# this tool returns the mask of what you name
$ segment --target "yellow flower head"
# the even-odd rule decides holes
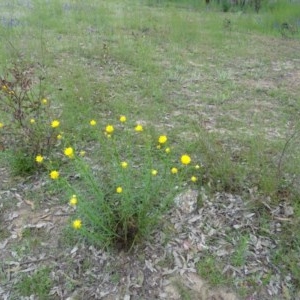
[[[152,169],[151,173],[154,177],[155,176],[158,174],[158,171],[154,169]]]
[[[139,124],[135,126],[135,131],[138,132],[142,132],[143,130],[143,126]]]
[[[64,153],[67,157],[72,158],[74,157],[74,151],[72,147],[69,147],[64,149]]]
[[[159,144],[165,144],[167,141],[167,136],[166,135],[162,135],[158,137],[160,138],[158,140]]]
[[[36,162],[38,163],[42,163],[44,158],[42,157],[44,156],[38,155],[37,155],[35,159]]]
[[[44,98],[41,100],[42,104],[46,105],[48,102],[49,101],[45,98]]]
[[[196,170],[200,169],[200,165],[195,165],[195,169],[198,169]]]
[[[72,227],[77,230],[81,228],[82,226],[82,221],[79,219],[77,219],[72,222]]]
[[[122,123],[126,122],[127,118],[125,117],[127,116],[121,115],[119,119],[121,123],[122,121]]]
[[[171,150],[168,146],[165,150],[165,151],[167,154],[171,152]]]
[[[78,202],[77,197],[76,195],[72,195],[72,196],[69,201],[69,203],[70,205],[75,207],[76,206]]]
[[[178,169],[175,167],[174,166],[171,170],[172,175],[173,174],[177,174],[178,173]]]
[[[1,121],[0,123],[0,128],[3,128],[4,126],[4,125]]]
[[[86,152],[83,150],[81,150],[79,154],[81,155],[79,156],[83,156],[81,157],[85,156]]]
[[[121,193],[123,192],[122,186],[121,188],[120,186],[116,188],[116,192],[120,194]]]
[[[105,129],[105,132],[108,134],[112,134],[114,130],[114,127],[111,125],[107,125]]]
[[[98,123],[94,120],[91,120],[90,123],[91,126],[94,126]]]
[[[59,127],[60,123],[58,120],[53,120],[51,123],[51,127],[54,128],[55,128]]]
[[[57,137],[58,140],[61,140],[62,139],[62,135],[60,134],[58,134]]]
[[[30,119],[30,123],[33,124],[35,123],[35,119],[31,118],[33,119]]]
[[[58,179],[60,174],[59,173],[58,171],[54,170],[50,172],[50,178],[54,180]]]
[[[199,179],[195,176],[192,176],[191,179],[192,182],[195,182]]]
[[[3,91],[7,91],[8,89],[6,85],[2,85],[2,87],[1,87]]]
[[[128,167],[128,163],[125,161],[121,162],[122,169],[123,167],[124,169]]]
[[[186,165],[190,164],[191,160],[190,156],[186,154],[185,154],[181,156],[181,163],[185,165]]]

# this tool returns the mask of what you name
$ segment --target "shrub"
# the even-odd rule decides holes
[[[35,165],[31,163],[33,158],[38,155],[46,155],[50,153],[56,142],[57,128],[60,122],[52,117],[53,111],[51,108],[50,101],[43,95],[42,88],[42,84],[43,76],[35,76],[35,70],[33,65],[24,66],[15,64],[11,68],[7,69],[6,73],[0,80],[0,128],[3,141],[2,142],[5,146],[13,151],[13,157],[12,166],[16,174],[26,173],[33,170]]]

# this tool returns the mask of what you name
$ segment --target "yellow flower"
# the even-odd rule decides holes
[[[60,134],[58,134],[57,137],[58,140],[61,140],[62,139],[62,135]]]
[[[199,165],[195,165],[195,169],[200,169],[200,166]]]
[[[123,191],[122,187],[117,187],[116,190],[116,192],[120,194],[120,193],[124,192]]]
[[[77,197],[76,195],[72,195],[72,196],[69,201],[69,204],[72,206],[76,206],[78,202]]]
[[[154,169],[152,169],[151,173],[154,177],[155,176],[158,174],[158,171]]]
[[[54,170],[50,172],[50,178],[54,180],[58,179],[60,174],[59,173],[58,171]]]
[[[4,126],[4,125],[1,121],[0,123],[0,128],[3,128]]]
[[[138,132],[142,132],[143,130],[143,126],[139,124],[135,126],[135,131]]]
[[[79,156],[83,156],[81,157],[85,156],[86,152],[83,150],[81,150],[79,154],[81,155]]]
[[[196,182],[198,180],[196,176],[192,176],[191,179],[192,182]]]
[[[77,230],[78,228],[79,230],[82,226],[82,221],[79,219],[77,219],[72,222],[72,227]]]
[[[128,167],[128,163],[125,161],[121,162],[122,169],[123,167],[124,169]]]
[[[44,98],[41,100],[42,104],[46,105],[48,102],[49,101],[45,98]]]
[[[30,119],[30,123],[33,124],[35,123],[35,119],[31,118],[33,119]]]
[[[173,174],[177,174],[178,173],[178,169],[175,167],[174,166],[171,170],[172,175]]]
[[[98,123],[94,120],[91,120],[90,123],[91,126],[94,126]]]
[[[37,155],[35,159],[36,162],[38,163],[42,163],[44,158],[42,157],[44,156],[38,155]]]
[[[2,87],[1,87],[3,91],[7,91],[7,89],[8,89],[6,85],[2,85]]]
[[[127,118],[126,120],[126,116],[122,115],[121,115],[119,119],[121,123],[122,121],[122,123],[126,122]]]
[[[70,158],[73,158],[74,156],[74,151],[72,147],[69,147],[64,149],[64,154]]]
[[[165,150],[165,151],[167,154],[171,152],[171,150],[168,146]]]
[[[163,135],[162,135],[158,137],[160,138],[158,140],[159,144],[165,144],[167,141],[167,136]]]
[[[105,129],[106,133],[109,134],[113,133],[114,129],[115,128],[111,125],[107,125]]]
[[[191,160],[190,156],[186,154],[185,154],[181,156],[181,163],[185,165],[186,165],[190,164]]]
[[[58,120],[53,120],[51,123],[51,127],[54,128],[55,128],[59,127],[60,123]]]

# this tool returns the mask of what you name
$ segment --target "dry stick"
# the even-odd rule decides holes
[[[280,156],[278,165],[277,170],[277,178],[279,178],[282,170],[282,165],[283,157],[285,154],[288,146],[291,141],[296,135],[298,132],[296,129],[295,131],[286,142],[284,146]]]

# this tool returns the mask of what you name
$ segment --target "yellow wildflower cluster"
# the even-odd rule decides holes
[[[162,135],[158,137],[160,138],[158,140],[159,144],[165,144],[167,141],[167,136],[166,135]]]
[[[51,127],[54,128],[55,128],[59,127],[60,123],[58,120],[53,120],[51,123]]]
[[[73,228],[77,230],[81,228],[82,226],[82,221],[79,219],[77,219],[73,221],[72,226]]]
[[[142,132],[143,130],[143,126],[139,124],[135,126],[135,131],[138,132]]]
[[[64,149],[64,153],[67,157],[72,158],[74,158],[74,151],[72,147],[68,147]]]
[[[42,163],[44,159],[42,155],[37,155],[35,159],[36,162],[38,163]]]
[[[122,123],[126,122],[127,118],[126,120],[126,116],[122,115],[121,115],[119,119],[121,123],[122,121]]]
[[[76,195],[72,195],[72,196],[69,201],[69,204],[74,207],[76,206],[78,202],[77,197]]]
[[[108,134],[112,134],[114,132],[114,128],[113,125],[107,125],[105,129],[105,132]]]
[[[158,174],[158,171],[154,169],[152,169],[151,173],[154,177],[155,176]]]
[[[128,167],[128,163],[125,161],[121,162],[122,169],[123,167],[124,169]]]
[[[191,159],[189,155],[185,154],[181,156],[181,162],[183,165],[187,165],[191,163]]]
[[[60,173],[56,170],[52,170],[50,173],[50,178],[54,180],[57,180],[59,177]]]
[[[177,174],[178,173],[178,169],[175,167],[174,166],[171,170],[172,175],[173,174]]]

